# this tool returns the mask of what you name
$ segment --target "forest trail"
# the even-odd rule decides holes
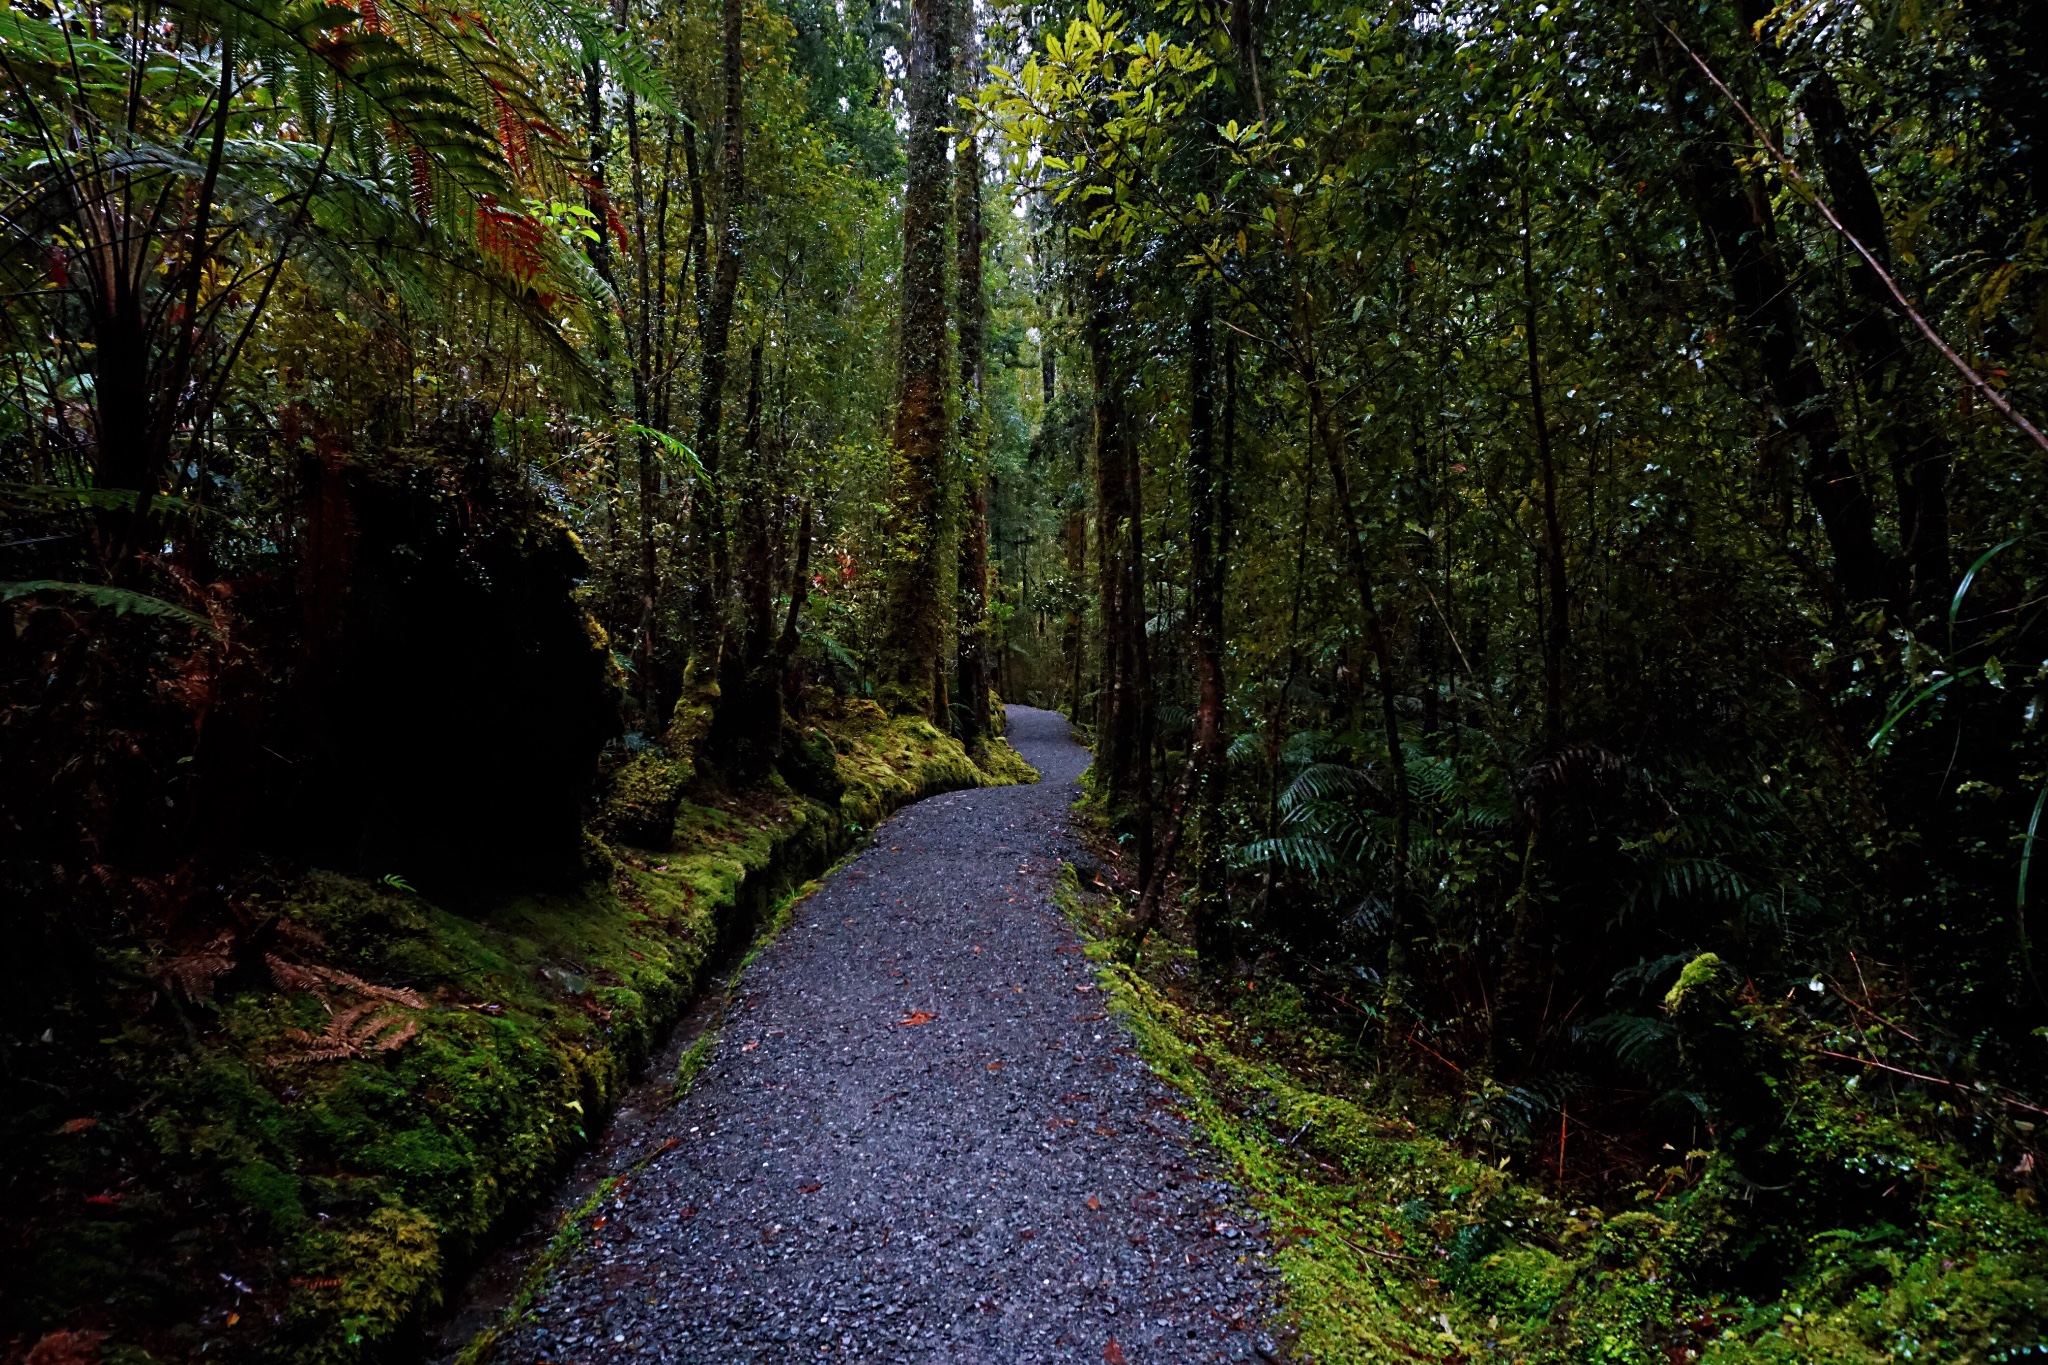
[[[1037,785],[957,792],[910,806],[877,830],[871,846],[798,907],[793,921],[740,978],[716,1052],[688,1094],[639,1134],[641,1152],[676,1141],[628,1185],[587,1243],[553,1274],[526,1320],[502,1340],[494,1359],[519,1364],[637,1359],[725,1365],[744,1361],[1175,1362],[1255,1360],[1266,1343],[1256,1334],[1270,1297],[1263,1244],[1164,1086],[1135,1054],[1051,895],[1070,844],[1065,825],[1087,757],[1056,712],[1010,707],[1010,739],[1044,777]]]

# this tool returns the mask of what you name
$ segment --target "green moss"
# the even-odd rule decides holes
[[[2048,1355],[2048,1223],[1964,1151],[1919,1133],[1905,1114],[1875,1111],[1837,1076],[1806,1065],[1789,1085],[1782,1140],[1794,1150],[1803,1181],[1771,1207],[1722,1154],[1672,1168],[1669,1192],[1641,1189],[1636,1207],[1618,1211],[1564,1204],[1461,1150],[1404,1109],[1424,1111],[1411,1090],[1397,1100],[1342,1065],[1345,1044],[1316,1023],[1298,992],[1269,985],[1240,997],[1227,1013],[1190,1010],[1155,984],[1171,976],[1171,950],[1145,954],[1151,975],[1134,970],[1109,949],[1116,916],[1106,901],[1085,895],[1069,867],[1058,897],[1091,941],[1103,984],[1152,1067],[1185,1095],[1188,1110],[1269,1224],[1297,1355],[1329,1365],[1403,1359],[1491,1359],[1530,1365],[1657,1365],[1690,1359],[1732,1365],[1826,1362],[2016,1362]],[[1915,1191],[1909,1228],[1882,1221],[1840,1225],[1855,1183]],[[1779,1287],[1745,1298],[1729,1276],[1749,1248],[1790,1245]],[[1721,964],[1700,958],[1681,975],[1681,1004],[1706,1008]],[[1784,1031],[1777,1021],[1756,1017],[1751,1032]]]
[[[162,1194],[143,1187],[59,1237],[42,1282],[14,1290],[62,1323],[78,1303],[117,1298],[149,1332],[170,1332],[213,1357],[353,1364],[388,1358],[407,1324],[439,1298],[444,1275],[543,1190],[587,1143],[666,1028],[700,990],[718,953],[786,923],[808,877],[899,804],[936,791],[1021,778],[1016,764],[993,776],[970,763],[958,743],[926,725],[856,705],[812,729],[846,786],[832,806],[798,794],[777,778],[744,793],[681,792],[679,765],[634,761],[614,796],[657,809],[674,794],[663,853],[622,846],[609,851],[610,877],[566,893],[519,897],[474,915],[457,915],[401,888],[322,871],[306,875],[264,909],[318,937],[286,940],[287,958],[349,975],[386,993],[245,990],[220,997],[199,1038],[140,1023],[108,1043],[108,1063],[146,1093],[144,1136],[197,1221],[179,1226]],[[334,1060],[308,1060],[307,1046],[359,1001],[390,1012],[413,1030],[400,1047]],[[133,1283],[134,1250],[141,1236],[183,1237],[209,1258],[190,1290]],[[238,1328],[228,1336],[196,1321],[225,1272],[249,1286]],[[243,1229],[239,1250],[218,1247],[223,1220]],[[96,1190],[108,1181],[87,1163],[73,1179]]]
[[[1667,1011],[1676,1012],[1685,1006],[1689,997],[1702,989],[1716,985],[1727,974],[1720,958],[1716,953],[1708,952],[1697,956],[1687,963],[1665,997],[1664,1004]]]
[[[610,836],[638,847],[657,850],[669,848],[677,809],[685,788],[695,776],[694,764],[686,760],[671,759],[649,752],[635,755],[618,768],[609,779],[600,823]]]

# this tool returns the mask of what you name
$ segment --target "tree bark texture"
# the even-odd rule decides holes
[[[1393,1029],[1410,979],[1409,944],[1412,928],[1407,884],[1412,801],[1398,717],[1397,689],[1390,643],[1376,600],[1375,583],[1353,501],[1345,446],[1330,412],[1319,371],[1310,352],[1305,369],[1312,427],[1325,455],[1370,652],[1373,658],[1379,694],[1383,737],[1394,799],[1395,833],[1391,878],[1385,1021]]]
[[[1701,115],[1722,113],[1696,84],[1683,74],[1676,79],[1671,109],[1683,137],[1682,163],[1687,197],[1727,271],[1736,314],[1750,334],[1775,417],[1800,461],[1803,487],[1820,520],[1834,558],[1834,584],[1846,601],[1899,602],[1901,583],[1897,565],[1876,541],[1876,507],[1846,448],[1832,397],[1807,345],[1792,284],[1775,242],[1775,226],[1767,199],[1750,192],[1725,145],[1726,129],[1705,124]]]
[[[1897,322],[1890,293],[1864,259],[1851,253],[1847,275],[1854,295],[1849,340],[1857,360],[1857,376],[1870,410],[1883,415],[1876,442],[1886,450],[1892,471],[1899,524],[1898,538],[1910,579],[1908,598],[1924,611],[1941,606],[1952,586],[1946,486],[1954,458],[1953,445],[1944,431],[1938,393],[1914,365]],[[1805,80],[1801,106],[1813,134],[1831,205],[1845,227],[1889,270],[1893,271],[1884,216],[1837,85],[1826,71],[1815,71]]]
[[[1543,639],[1544,691],[1544,742],[1548,748],[1562,743],[1564,723],[1564,672],[1570,637],[1567,564],[1559,505],[1558,477],[1544,395],[1533,259],[1534,228],[1526,183],[1521,190],[1521,261],[1524,293],[1526,354],[1533,429],[1539,464],[1542,515],[1544,522],[1544,575],[1548,601]]]
[[[1198,293],[1190,321],[1190,436],[1187,464],[1191,629],[1197,696],[1191,758],[1191,797],[1195,804],[1193,853],[1198,866],[1193,918],[1200,956],[1215,961],[1227,948],[1220,929],[1214,870],[1200,867],[1218,859],[1214,813],[1224,756],[1224,568],[1220,543],[1222,494],[1215,427],[1217,374],[1211,291],[1204,285]]]
[[[987,442],[983,408],[986,341],[986,306],[983,272],[982,166],[978,132],[971,118],[955,154],[953,219],[956,238],[955,310],[961,403],[960,436],[964,479],[963,512],[957,564],[957,654],[958,736],[973,754],[985,745],[990,729],[989,543]],[[973,0],[958,0],[958,60],[960,89],[966,97],[975,94],[980,53],[973,17]]]
[[[884,650],[884,680],[896,708],[931,711],[945,628],[941,591],[948,482],[946,240],[949,172],[946,149],[953,62],[953,0],[914,0],[908,77],[909,133],[903,219],[904,248],[891,519],[890,618]],[[942,724],[947,720],[941,710],[930,717]]]
[[[725,491],[721,481],[721,440],[732,320],[742,260],[745,186],[744,171],[745,115],[743,97],[741,45],[743,0],[722,0],[723,127],[721,148],[721,221],[710,299],[704,311],[702,375],[697,426],[697,454],[710,480],[701,500],[698,533],[704,547],[706,598],[696,624],[699,638],[695,644],[705,664],[715,666],[725,642],[730,588],[729,549],[725,515]]]
[[[720,660],[720,693],[708,745],[721,769],[741,780],[755,780],[764,775],[778,753],[783,712],[773,604],[776,575],[768,515],[776,494],[762,448],[762,342],[752,344],[740,457],[728,470],[734,490],[740,545],[737,585],[741,623],[737,647],[729,644]]]
[[[1135,837],[1138,884],[1142,887],[1151,875],[1149,658],[1145,637],[1146,616],[1142,566],[1142,480],[1125,392],[1128,377],[1119,363],[1109,323],[1119,303],[1117,292],[1104,274],[1091,282],[1088,333],[1093,368],[1098,596],[1104,645],[1103,684],[1098,710],[1098,760],[1103,764],[1109,813],[1114,827]]]

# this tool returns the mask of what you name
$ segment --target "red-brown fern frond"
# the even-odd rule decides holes
[[[484,195],[478,211],[476,230],[478,248],[523,285],[529,284],[544,271],[546,263],[544,252],[545,227],[529,215],[504,205],[491,196]]]
[[[221,933],[209,944],[200,950],[165,959],[154,967],[151,974],[192,1001],[210,1000],[219,981],[235,968],[234,947],[236,936],[232,929]]]
[[[528,124],[507,100],[494,93],[493,97],[497,119],[500,144],[514,177],[523,178],[529,175],[532,169],[531,148]]]
[[[288,1036],[303,1048],[295,1054],[272,1055],[268,1061],[274,1066],[348,1059],[393,1051],[418,1034],[417,1022],[404,1015],[363,1003],[335,1013],[324,1031],[316,1035],[307,1030],[292,1030]]]
[[[292,963],[274,954],[267,954],[265,959],[275,984],[282,990],[304,990],[327,1000],[329,990],[341,990],[374,1000],[400,1005],[410,1009],[425,1009],[427,1003],[411,988],[378,986],[346,972],[326,966]]]
[[[433,186],[431,161],[426,151],[415,144],[407,147],[411,170],[411,187],[416,211],[423,221],[432,221],[433,212]]]

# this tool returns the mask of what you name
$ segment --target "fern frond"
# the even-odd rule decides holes
[[[111,586],[42,580],[0,583],[0,602],[43,593],[54,593],[82,598],[99,607],[111,610],[117,615],[132,614],[166,619],[211,632],[214,628],[212,622],[197,613],[150,595]]]
[[[1654,1017],[1613,1012],[1593,1020],[1585,1026],[1587,1034],[1608,1048],[1623,1065],[1647,1077],[1654,1078],[1669,1074],[1677,1059],[1675,1034],[1669,1023]]]

